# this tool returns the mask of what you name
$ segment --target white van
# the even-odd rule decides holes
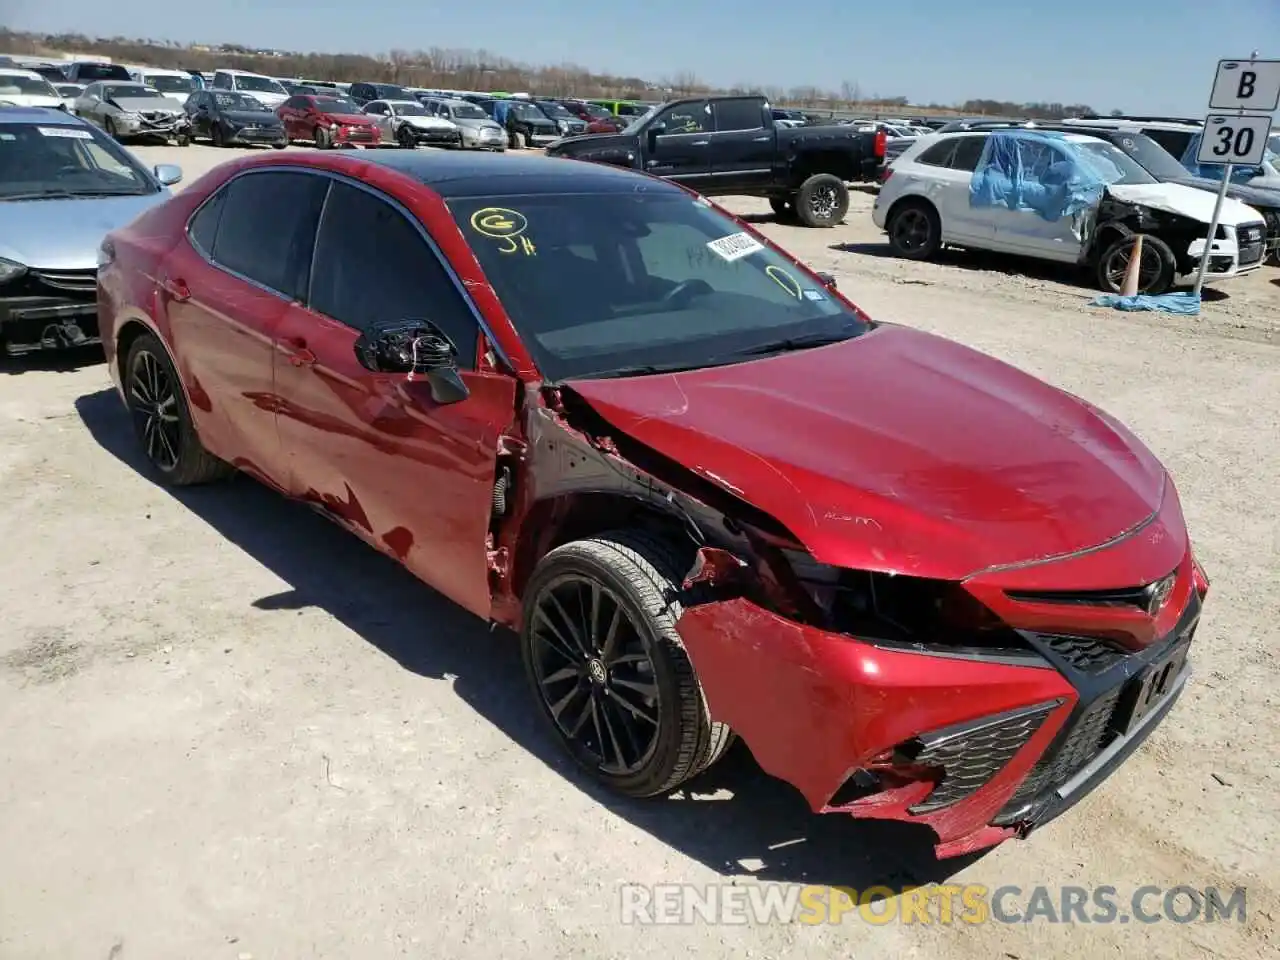
[[[290,96],[288,92],[278,81],[271,77],[246,71],[230,69],[219,69],[215,71],[211,87],[215,90],[230,90],[248,94],[263,104],[270,110],[277,108]]]

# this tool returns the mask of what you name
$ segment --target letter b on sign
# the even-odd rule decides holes
[[[1255,93],[1257,77],[1256,72],[1249,70],[1240,71],[1240,77],[1237,88],[1237,96],[1239,99],[1246,100],[1252,99]]]
[[[1280,60],[1224,60],[1219,62],[1210,99],[1210,110],[1241,110],[1261,112],[1273,112],[1280,104]]]

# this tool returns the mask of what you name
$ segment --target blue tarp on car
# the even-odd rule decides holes
[[[975,207],[1002,207],[1033,212],[1049,222],[1084,212],[1097,203],[1107,184],[1120,179],[1123,173],[1103,156],[1086,151],[1060,133],[1023,130],[996,130],[989,135],[970,183],[970,204]]]

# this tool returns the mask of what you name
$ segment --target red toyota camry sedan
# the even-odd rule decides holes
[[[562,159],[430,153],[276,154],[227,163],[103,242],[98,295],[110,370],[157,477],[176,486],[214,481],[240,471],[320,510],[471,613],[517,631],[536,707],[561,745],[597,778],[626,795],[658,796],[704,770],[739,736],[766,771],[796,786],[816,811],[904,821],[932,828],[939,856],[957,855],[1022,835],[1059,814],[1106,777],[1168,713],[1189,677],[1188,653],[1209,584],[1194,557],[1173,481],[1148,448],[1105,412],[982,353],[909,328],[875,322],[815,273],[720,208],[674,184],[629,171]]]

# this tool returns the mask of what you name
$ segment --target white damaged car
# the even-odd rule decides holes
[[[420,144],[441,147],[461,147],[462,137],[459,127],[449,120],[430,114],[421,102],[398,100],[375,100],[368,103],[362,108],[364,113],[369,115],[380,131],[383,143],[394,142],[403,148],[413,148]]]
[[[895,254],[920,261],[934,256],[943,245],[995,251],[1088,266],[1094,270],[1099,288],[1109,293],[1120,293],[1137,234],[1143,237],[1139,292],[1154,295],[1193,281],[1200,264],[1216,197],[1209,192],[1173,183],[1159,182],[1118,147],[1090,135],[1014,129],[967,131],[923,137],[902,154],[886,174],[872,212],[875,224],[886,231]],[[1225,199],[1217,232],[1211,243],[1206,280],[1223,280],[1260,268],[1267,248],[1263,214],[1238,200]]]

